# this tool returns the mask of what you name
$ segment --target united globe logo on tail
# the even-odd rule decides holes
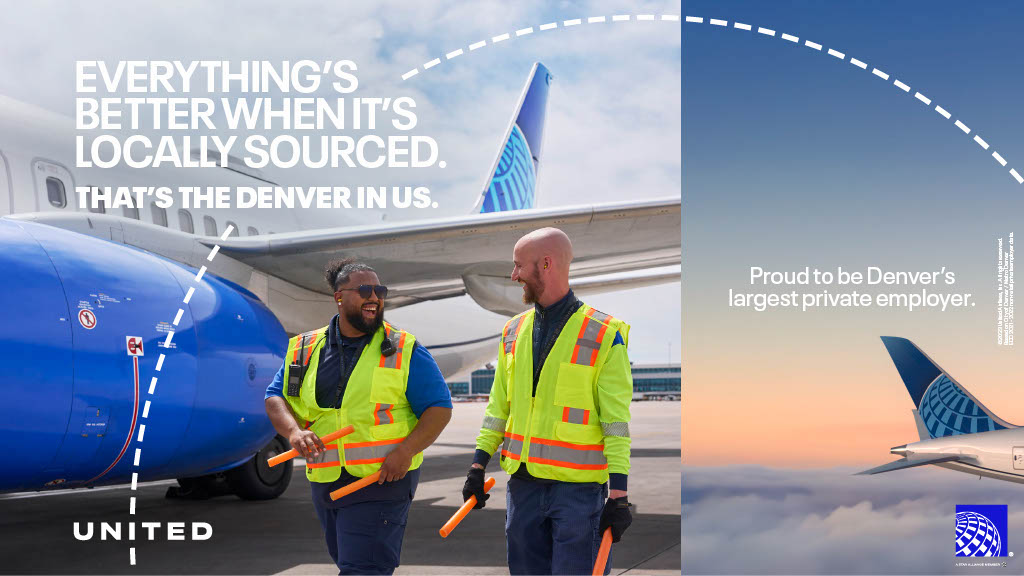
[[[1007,532],[1008,518],[1007,505],[957,505],[955,519],[955,557],[1008,557],[1007,544]]]

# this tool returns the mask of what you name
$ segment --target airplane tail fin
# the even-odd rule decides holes
[[[536,200],[536,184],[541,155],[548,94],[550,83],[553,77],[545,66],[538,62],[532,68],[517,104],[509,126],[502,141],[502,145],[489,173],[489,178],[474,207],[475,213],[490,213],[533,208]]]
[[[916,407],[915,419],[922,439],[926,431],[929,438],[934,438],[1016,427],[995,415],[910,341],[904,338],[882,336],[882,340]]]

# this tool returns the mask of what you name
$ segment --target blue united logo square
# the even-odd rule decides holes
[[[1008,505],[956,505],[955,524],[955,557],[1008,557],[1007,531],[1008,523]]]

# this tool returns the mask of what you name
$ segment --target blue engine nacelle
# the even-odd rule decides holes
[[[0,426],[8,439],[6,464],[0,474],[0,491],[110,484],[130,481],[132,472],[138,472],[140,481],[200,475],[230,468],[249,459],[275,435],[264,411],[264,391],[282,363],[287,337],[277,319],[254,295],[237,285],[207,274],[197,282],[195,270],[140,250],[31,222],[0,219],[0,268],[6,277],[0,295]],[[163,346],[171,329],[174,333],[169,347]]]

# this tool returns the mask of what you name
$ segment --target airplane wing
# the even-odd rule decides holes
[[[564,230],[574,242],[574,261],[571,271],[572,281],[591,293],[634,285],[643,285],[678,280],[678,269],[667,271],[657,269],[681,264],[681,199],[675,198],[559,208],[509,211],[378,225],[318,230],[251,237],[199,238],[206,246],[220,245],[220,252],[260,272],[278,277],[315,293],[327,295],[332,293],[323,276],[323,265],[331,258],[354,256],[373,265],[382,281],[394,290],[388,304],[392,308],[417,302],[469,294],[484,308],[505,314],[521,311],[520,288],[510,280],[512,247],[528,231],[551,225]]]
[[[927,465],[951,462],[966,462],[973,459],[967,456],[957,454],[955,455],[939,455],[931,457],[909,459],[904,458],[867,470],[858,473],[855,475],[872,475],[892,471]]]

